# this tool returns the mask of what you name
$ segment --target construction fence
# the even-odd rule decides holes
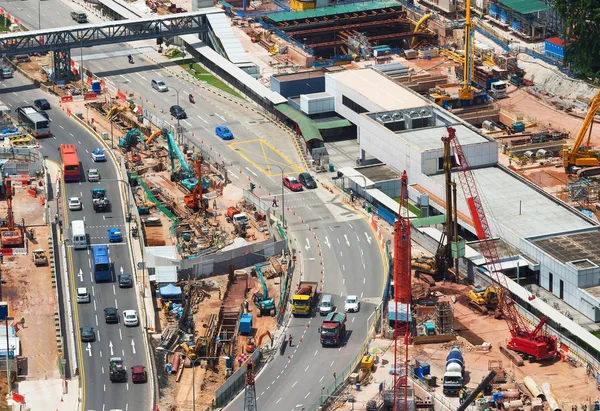
[[[215,407],[223,407],[230,401],[245,387],[246,371],[246,367],[242,366],[225,381],[215,392]],[[262,366],[262,350],[257,348],[251,356],[249,360],[255,364],[255,374],[257,374]]]

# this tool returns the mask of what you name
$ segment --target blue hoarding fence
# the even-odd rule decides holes
[[[380,204],[376,204],[374,210],[377,215],[386,221],[386,222],[391,225],[395,225],[394,224],[398,215],[388,210],[384,205]]]

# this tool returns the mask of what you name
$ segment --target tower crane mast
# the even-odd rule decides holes
[[[490,278],[498,290],[498,308],[506,320],[511,336],[507,346],[511,350],[533,357],[537,360],[541,360],[554,357],[557,352],[556,337],[543,333],[543,327],[547,321],[546,317],[542,316],[538,325],[532,331],[527,325],[517,309],[508,287],[508,281],[502,270],[499,256],[495,241],[492,235],[483,206],[481,197],[478,192],[473,173],[464,154],[463,150],[456,136],[456,130],[451,127],[447,127],[448,137],[443,138],[449,140],[456,158],[459,180],[477,232],[481,247],[481,252],[487,265]]]
[[[472,100],[474,97],[474,89],[472,85],[474,72],[474,56],[473,39],[475,27],[475,23],[472,22],[471,17],[471,0],[466,0],[465,20],[464,37],[464,47],[463,80],[461,88],[459,90],[459,98],[462,100]]]

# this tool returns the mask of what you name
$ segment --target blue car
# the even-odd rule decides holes
[[[106,157],[104,151],[104,150],[99,148],[92,151],[91,156],[94,162],[104,162],[106,161]]]
[[[122,235],[120,229],[116,228],[110,228],[108,231],[108,238],[109,242],[121,242],[122,240]]]
[[[225,126],[217,126],[215,130],[217,135],[218,136],[223,140],[229,140],[233,139],[233,135],[231,131]]]

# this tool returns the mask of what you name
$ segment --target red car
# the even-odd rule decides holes
[[[146,383],[147,381],[147,374],[145,366],[140,365],[136,365],[131,367],[131,378],[133,383]]]
[[[295,177],[291,176],[287,176],[283,178],[283,184],[292,191],[296,191],[295,192],[304,190],[301,184]]]

